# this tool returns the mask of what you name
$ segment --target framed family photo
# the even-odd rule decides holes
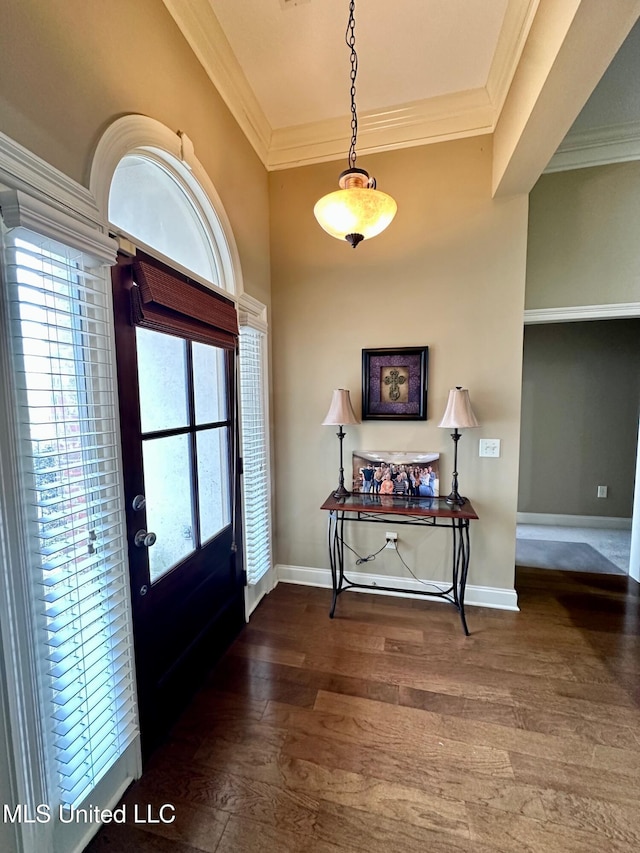
[[[367,451],[359,450],[352,453],[352,489],[353,493],[430,497],[438,497],[440,480],[440,457],[438,452],[422,451]]]
[[[427,408],[428,346],[362,350],[362,420],[426,420]]]

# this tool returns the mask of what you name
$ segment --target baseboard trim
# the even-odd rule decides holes
[[[517,611],[519,610],[516,590],[473,585],[468,584],[466,588],[465,605],[486,607],[495,609]],[[332,587],[330,570],[325,569],[279,564],[276,569],[279,582],[327,588]],[[388,592],[374,589],[368,590],[357,589],[353,591],[369,594],[377,594],[416,599],[424,597],[416,594],[416,590],[424,589],[424,585],[412,579],[358,572],[358,579],[363,583],[374,585],[391,585],[399,588],[398,592]],[[448,585],[441,581],[424,581],[440,590],[446,589]],[[445,600],[435,598],[431,601]]]
[[[527,513],[517,512],[517,524],[524,524],[575,527],[612,529],[632,529],[632,518],[612,517],[534,513]]]

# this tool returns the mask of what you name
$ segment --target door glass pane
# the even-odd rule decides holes
[[[186,344],[183,339],[151,330],[137,327],[136,332],[140,397],[141,427],[143,432],[147,432],[185,426],[187,422]]]
[[[227,420],[224,350],[214,346],[193,342],[193,366],[196,424],[202,424]]]
[[[201,537],[203,542],[209,539],[230,523],[230,510],[227,427],[202,431],[197,434],[197,443]]]
[[[147,522],[148,529],[157,535],[156,543],[149,548],[151,582],[155,581],[194,550],[191,474],[189,455],[189,435],[143,440],[143,456]]]

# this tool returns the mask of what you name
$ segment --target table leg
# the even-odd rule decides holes
[[[458,564],[459,574],[459,583],[460,589],[458,599],[458,604],[461,620],[465,635],[469,636],[470,633],[466,622],[464,605],[466,585],[469,566],[470,550],[469,523],[461,518],[458,522],[459,526],[459,560]],[[458,575],[458,569],[455,574]]]
[[[456,520],[452,519],[451,525],[453,542],[452,563],[452,581],[454,602],[456,607],[460,610],[460,605],[458,591],[458,584],[460,561],[460,553],[458,531],[458,525]]]
[[[333,597],[329,614],[330,618],[334,617],[338,594],[342,588],[344,575],[344,548],[343,541],[344,513],[335,512],[331,511],[329,521],[329,553],[332,578]]]

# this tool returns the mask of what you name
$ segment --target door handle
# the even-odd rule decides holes
[[[148,548],[154,545],[156,541],[157,537],[155,533],[151,532],[141,529],[135,535],[134,540],[134,544],[138,547],[144,547]]]

